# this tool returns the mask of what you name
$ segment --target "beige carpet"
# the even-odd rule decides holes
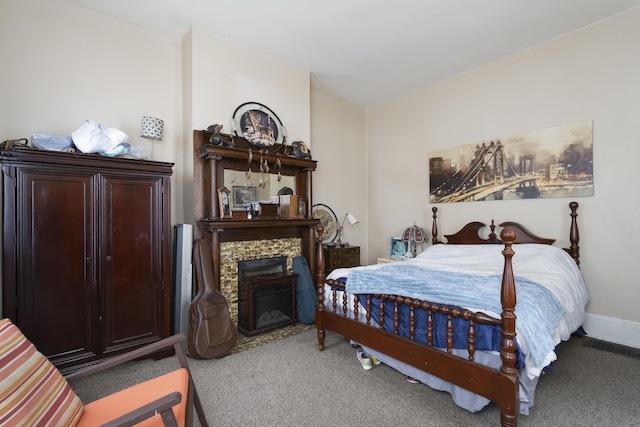
[[[456,406],[448,393],[433,390],[422,384],[409,384],[402,374],[383,364],[369,371],[363,370],[349,341],[331,332],[327,332],[324,351],[318,351],[316,332],[311,328],[280,340],[266,334],[255,341],[257,348],[217,359],[198,360],[190,359],[189,363],[210,424],[217,427],[253,426],[302,427],[356,425],[360,426],[447,427],[472,426],[491,427],[499,425],[500,414],[496,404],[491,404],[479,412],[472,413]],[[518,425],[524,427],[578,427],[587,426],[636,427],[640,418],[640,360],[592,348],[583,344],[583,339],[573,337],[558,347],[558,359],[547,373],[541,377],[536,394],[536,401],[530,416],[518,416]],[[132,362],[75,382],[71,386],[85,402],[166,372],[177,364],[175,358],[166,358],[158,361],[148,359]],[[271,337],[274,341],[265,343]]]
[[[280,328],[254,336],[250,337],[243,335],[240,331],[238,334],[238,340],[236,345],[233,349],[230,354],[238,353],[247,350],[258,347],[264,344],[283,338],[298,334],[298,333],[316,328],[314,324],[309,324],[298,323]]]

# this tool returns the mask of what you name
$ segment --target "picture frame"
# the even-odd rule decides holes
[[[232,217],[230,205],[230,195],[231,191],[227,187],[217,188],[219,208],[219,215],[221,219],[228,218]]]
[[[390,250],[389,255],[392,257],[405,257],[409,249],[407,241],[403,241],[401,237],[391,237],[390,242]]]
[[[233,209],[244,209],[246,203],[254,203],[256,200],[256,187],[248,186],[232,186],[233,194]]]
[[[257,102],[246,102],[237,107],[233,114],[232,124],[234,133],[238,136],[242,137],[257,147],[262,148],[268,148],[277,145],[284,145],[286,138],[286,131],[281,121],[274,111],[265,105]]]
[[[448,203],[564,197],[588,197],[594,195],[593,120],[580,122],[490,139],[428,152],[429,172],[429,203]],[[514,164],[509,159],[518,159]]]

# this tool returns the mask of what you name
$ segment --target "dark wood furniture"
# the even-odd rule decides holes
[[[325,271],[324,269],[326,275],[336,268],[351,267],[360,266],[360,247],[356,246],[349,246],[341,247],[324,245]]]
[[[473,221],[457,233],[446,236],[449,244],[504,244],[504,268],[502,278],[501,296],[502,312],[500,318],[494,318],[482,313],[468,310],[454,309],[443,303],[422,301],[395,295],[377,295],[382,300],[392,301],[396,306],[392,316],[394,333],[388,332],[380,327],[358,322],[343,314],[342,310],[350,302],[336,299],[336,291],[325,296],[324,262],[324,251],[318,251],[316,282],[318,298],[316,321],[319,351],[323,351],[325,331],[330,330],[380,352],[494,401],[501,409],[501,425],[506,426],[517,426],[519,380],[515,364],[517,360],[516,349],[516,290],[512,266],[513,244],[518,243],[552,244],[553,239],[545,239],[534,235],[521,225],[514,222],[502,223],[503,229],[499,239],[494,231],[496,227],[491,223],[491,233],[487,239],[479,238],[478,231],[484,224]],[[452,341],[448,343],[445,351],[399,336],[397,310],[399,304],[407,305],[412,310],[420,308],[428,309],[430,313],[439,313],[468,322],[471,330],[474,324],[482,323],[500,326],[502,334],[501,353],[502,366],[498,369],[492,369],[473,361],[473,357],[469,359],[458,357],[452,354]],[[576,220],[578,203],[571,202],[570,248],[564,249],[579,263],[579,234]],[[337,291],[344,291],[345,283],[338,280],[326,280],[327,284]],[[475,349],[475,335],[471,332],[467,345],[467,351],[473,356]],[[369,310],[365,303],[354,307],[356,317],[359,309],[369,319]],[[433,241],[437,243],[436,208],[433,208]],[[453,334],[452,325],[447,322],[447,334]],[[413,330],[416,325],[409,325]]]
[[[315,271],[316,256],[315,227],[319,221],[312,218],[312,173],[316,168],[317,162],[309,159],[301,159],[293,156],[288,146],[280,146],[264,149],[262,153],[254,148],[244,139],[224,134],[218,135],[227,141],[232,140],[236,145],[232,147],[210,144],[212,133],[207,131],[194,130],[194,220],[194,239],[206,238],[211,240],[212,244],[216,287],[220,290],[220,242],[248,241],[266,239],[301,238],[301,253],[307,260],[311,271]],[[281,174],[294,177],[296,195],[305,200],[305,214],[303,218],[267,218],[247,219],[245,212],[234,211],[231,218],[221,218],[218,201],[217,189],[224,186],[224,170],[233,170],[245,173],[249,168],[256,177],[260,172],[260,157],[273,167],[279,160],[280,166],[278,170]]]
[[[170,184],[172,163],[112,158],[91,154],[78,154],[15,148],[0,152],[3,175],[2,309],[4,317],[9,317],[39,349],[63,372],[166,338],[171,332]]]

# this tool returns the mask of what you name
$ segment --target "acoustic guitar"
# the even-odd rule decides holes
[[[215,288],[214,281],[212,250],[210,241],[205,239],[194,241],[194,258],[198,291],[190,306],[190,333],[188,337],[188,354],[192,357],[198,359],[206,359],[222,357],[230,352],[237,342],[237,328],[231,319],[228,301],[225,296]]]

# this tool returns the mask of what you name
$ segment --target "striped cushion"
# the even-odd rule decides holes
[[[62,375],[34,346],[9,319],[1,319],[0,324],[0,426],[75,426],[82,415],[83,408],[82,403],[72,390]]]

